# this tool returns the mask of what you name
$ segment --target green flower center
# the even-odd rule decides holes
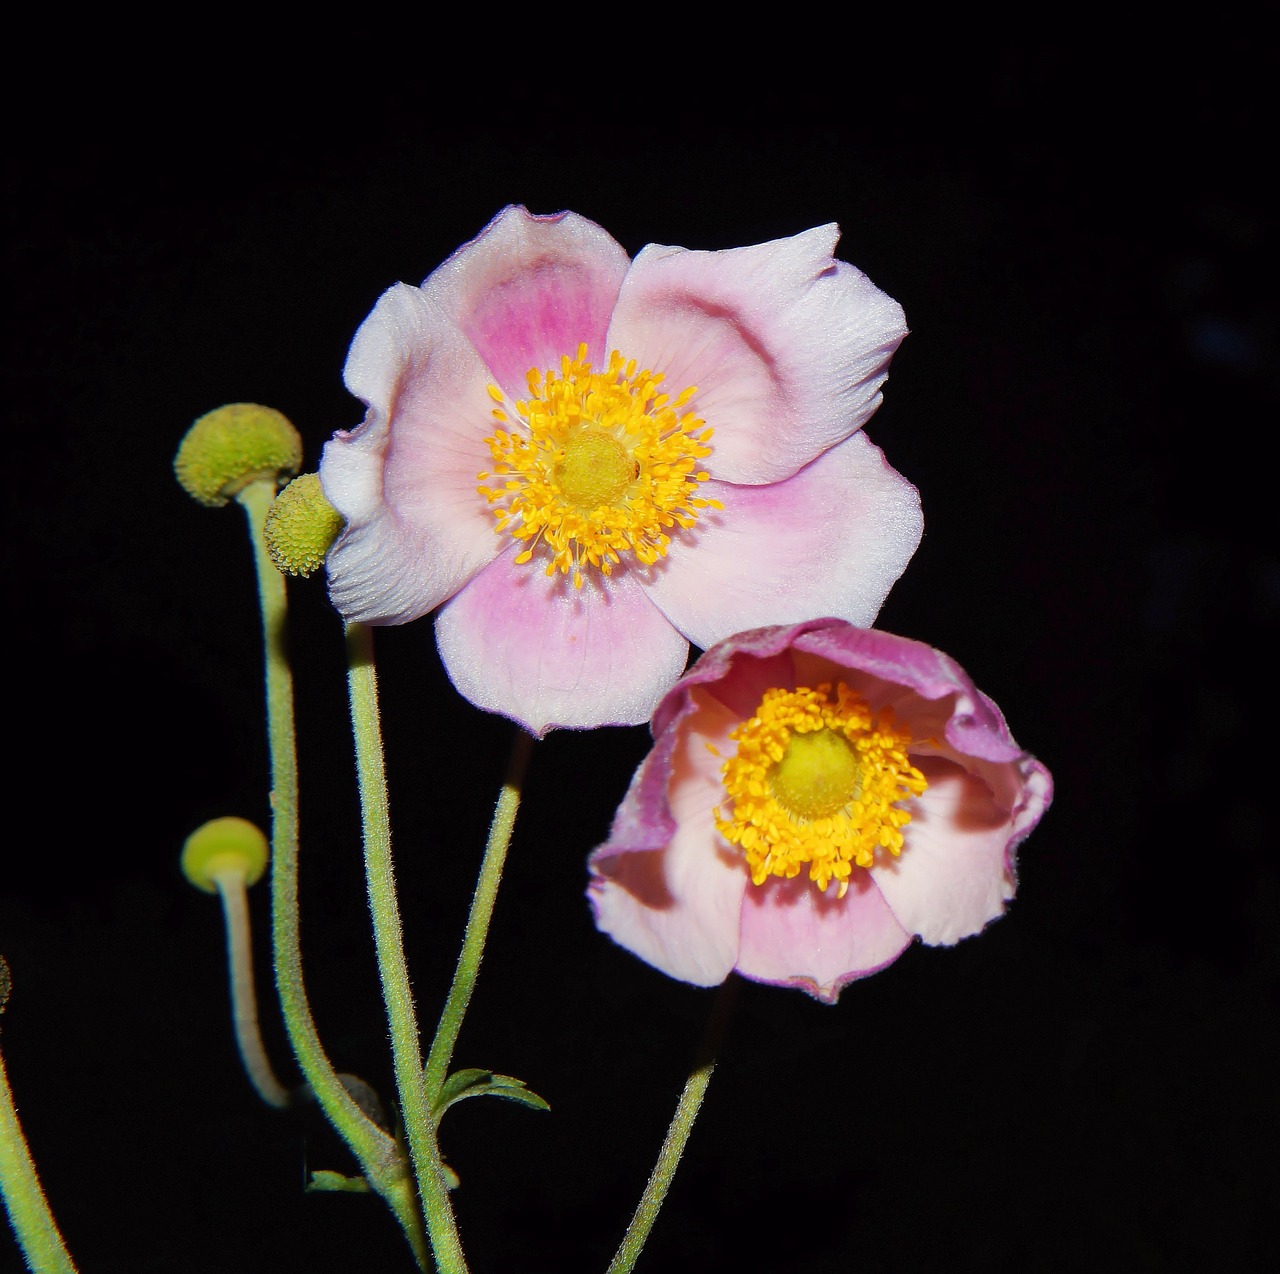
[[[600,506],[613,504],[636,478],[640,468],[635,459],[615,436],[587,428],[569,440],[565,446],[564,457],[553,469],[554,477],[565,500],[584,512],[590,512]]]
[[[849,743],[832,729],[822,729],[813,733],[792,735],[784,755],[769,776],[770,789],[775,798],[793,815],[806,819],[827,817],[842,809],[861,794],[860,766]]]

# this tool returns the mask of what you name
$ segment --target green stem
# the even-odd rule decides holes
[[[453,981],[430,1051],[426,1069],[426,1087],[432,1101],[437,1097],[445,1080],[456,1042],[477,978],[498,889],[520,802],[521,790],[532,749],[533,738],[520,729],[514,742],[507,775],[496,805]]]
[[[237,1043],[246,1073],[256,1091],[267,1104],[283,1109],[292,1104],[292,1097],[279,1081],[270,1063],[260,1032],[254,974],[247,891],[244,870],[238,865],[213,877],[223,905],[233,1022]]]
[[[355,1155],[371,1187],[387,1201],[406,1235],[420,1267],[426,1268],[426,1254],[413,1191],[408,1188],[402,1151],[394,1139],[368,1118],[354,1101],[323,1050],[310,1009],[303,980],[298,909],[298,791],[293,686],[286,639],[287,602],[284,578],[269,557],[262,535],[267,513],[275,494],[275,483],[262,481],[247,486],[237,497],[245,512],[256,565],[264,639],[267,716],[272,785],[272,933],[276,983],[290,1043],[308,1085],[329,1120]]]
[[[441,1274],[465,1274],[467,1267],[455,1220],[437,1140],[436,1124],[424,1077],[419,1033],[405,957],[392,859],[390,823],[371,629],[361,623],[347,627],[349,692],[364,829],[366,874],[378,964],[391,1037],[396,1085],[432,1249]]]
[[[653,1227],[681,1158],[711,1078],[736,995],[737,978],[731,973],[725,983],[718,989],[708,1024],[696,1055],[693,1068],[684,1086],[655,1164],[627,1231],[607,1270],[607,1274],[630,1274]]]
[[[32,1274],[74,1274],[76,1268],[66,1248],[40,1184],[38,1174],[19,1121],[3,1058],[0,1051],[0,1188],[12,1226]]]

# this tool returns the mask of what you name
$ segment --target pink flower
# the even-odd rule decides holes
[[[829,619],[742,633],[709,650],[663,699],[653,719],[654,747],[635,775],[606,842],[592,853],[589,894],[598,927],[645,961],[677,978],[702,986],[721,983],[732,970],[757,981],[797,987],[832,1003],[846,983],[886,967],[918,936],[928,945],[951,945],[999,917],[1015,890],[1016,850],[1049,805],[1053,787],[1048,770],[1014,742],[999,710],[949,657],[919,642]]]
[[[918,545],[922,526],[917,494],[860,431],[880,402],[889,359],[906,332],[901,308],[852,266],[834,259],[835,224],[753,247],[711,252],[650,245],[633,260],[599,226],[571,212],[539,217],[510,206],[417,287],[398,284],[383,295],[352,341],[345,384],[368,408],[363,424],[327,443],[320,469],[323,491],[347,523],[327,562],[331,600],[347,620],[401,624],[435,610],[438,647],[455,686],[476,705],[511,717],[531,730],[643,722],[685,667],[690,642],[704,648],[743,628],[828,614],[869,624]]]

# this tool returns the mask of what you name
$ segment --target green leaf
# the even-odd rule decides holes
[[[504,1098],[540,1110],[550,1110],[549,1104],[542,1098],[527,1088],[522,1080],[481,1069],[467,1068],[449,1075],[442,1086],[434,1108],[434,1114],[438,1120],[449,1106],[465,1098],[488,1095]]]
[[[363,1177],[349,1177],[334,1171],[321,1170],[312,1172],[306,1188],[309,1192],[344,1192],[367,1193],[371,1190],[368,1181]]]

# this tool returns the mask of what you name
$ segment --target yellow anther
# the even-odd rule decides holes
[[[743,851],[754,884],[761,885],[772,876],[794,878],[807,866],[809,879],[824,891],[834,879],[840,896],[844,896],[853,867],[870,867],[881,849],[897,856],[905,843],[901,831],[912,816],[903,805],[926,791],[926,779],[909,761],[910,733],[895,724],[889,708],[873,714],[863,698],[845,686],[825,683],[813,688],[767,690],[755,714],[729,734],[738,750],[722,767],[726,804],[714,812],[719,833]]]
[[[499,428],[486,440],[494,462],[494,472],[478,474],[478,493],[492,506],[498,533],[509,533],[522,545],[515,562],[529,562],[539,544],[549,551],[547,575],[568,574],[579,588],[589,567],[606,575],[629,555],[649,566],[666,554],[671,543],[668,527],[692,528],[702,509],[722,507],[718,501],[693,497],[711,475],[696,464],[710,454],[710,430],[693,412],[677,415],[697,391],[690,386],[673,400],[658,390],[662,374],[636,370],[636,364],[614,351],[605,372],[593,372],[584,343],[573,358],[562,356],[559,372],[532,368],[526,376],[530,397],[508,405],[516,420],[511,429]],[[509,412],[497,408],[493,414],[501,424],[509,424]],[[495,386],[488,388],[495,401],[508,402]],[[503,478],[501,487],[487,482]]]

